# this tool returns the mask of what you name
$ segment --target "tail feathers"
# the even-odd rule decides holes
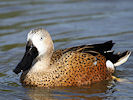
[[[126,51],[122,53],[119,52],[118,54],[114,55],[114,56],[116,60],[114,63],[114,66],[118,66],[126,62],[128,59],[131,53],[131,51]]]
[[[131,51],[126,51],[122,53],[118,52],[120,53],[115,54],[114,55],[112,50],[112,52],[110,51],[111,52],[106,52],[105,54],[109,55],[105,57],[107,57],[106,66],[108,68],[108,72],[109,71],[112,73],[114,73],[115,69],[115,67],[120,65],[126,62],[128,59],[131,53]]]
[[[107,49],[103,51],[106,51],[111,50],[111,49],[115,43],[111,42],[113,41],[112,40],[108,41],[104,43],[103,42],[103,47]]]
[[[95,46],[99,51],[103,51],[102,52],[111,50],[113,46],[115,43],[111,42],[113,41],[112,40],[108,41],[104,43],[100,44],[96,44]]]

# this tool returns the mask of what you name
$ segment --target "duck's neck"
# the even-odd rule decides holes
[[[36,73],[41,72],[43,72],[50,68],[50,65],[51,55],[47,56],[43,56],[37,59],[30,70],[30,72]]]

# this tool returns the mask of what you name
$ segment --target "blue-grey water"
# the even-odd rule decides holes
[[[104,42],[109,40],[113,40],[116,44],[113,49],[117,50],[115,52],[129,50],[133,51],[133,0],[0,0],[0,100],[52,100],[57,99],[61,100],[66,99],[97,100],[133,100],[133,55],[130,56],[128,62],[116,68],[115,76],[120,78],[129,80],[131,82],[102,82],[94,84],[90,86],[83,87],[55,88],[52,89],[48,88],[25,88],[20,84],[19,79],[19,75],[15,75],[12,71],[16,66],[22,57],[25,49],[26,38],[27,34],[30,30],[38,27],[42,27],[48,30],[51,34],[56,49],[69,47],[79,45],[86,44],[99,43]]]

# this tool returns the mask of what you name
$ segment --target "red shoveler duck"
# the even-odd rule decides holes
[[[114,43],[112,43],[112,41],[105,42],[105,43],[89,45],[84,45],[72,47],[71,48],[61,49],[54,51],[54,47],[53,42],[49,33],[45,29],[39,28],[37,29],[32,30],[28,33],[26,49],[24,56],[21,61],[13,71],[17,74],[21,72],[22,70],[22,74],[20,78],[21,83],[25,86],[42,87],[46,87],[67,86],[79,86],[91,84],[97,82],[104,80],[108,80],[112,79],[112,75],[115,71],[115,67],[120,65],[126,62],[131,53],[130,51],[126,51],[122,53],[116,53],[115,55],[111,49],[113,47]]]

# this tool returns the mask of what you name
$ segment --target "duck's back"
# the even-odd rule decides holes
[[[60,50],[56,50],[53,54],[52,58],[51,59],[51,64],[52,68],[49,74],[48,72],[47,79],[49,79],[47,83],[44,85],[49,86],[76,86],[85,85],[100,81],[105,80],[111,79],[111,75],[112,73],[108,71],[107,67],[106,66],[106,57],[99,52],[104,52],[102,48],[107,45],[104,44],[96,45],[85,45],[69,48]],[[106,48],[104,48],[108,50],[112,48],[113,44],[114,43],[109,42],[109,44],[110,44],[108,49]],[[50,85],[49,83],[50,80]],[[100,46],[102,47],[99,47]]]
[[[49,74],[47,78],[50,76],[53,78],[50,85],[49,82],[44,85],[57,86],[78,86],[85,85],[100,81],[104,80],[111,79],[111,73],[107,70],[106,63],[106,59],[103,55],[99,54],[99,53],[95,55],[88,53],[83,53],[75,51],[70,51],[62,55],[58,61],[54,63],[55,65]],[[49,79],[48,81],[50,81]]]

